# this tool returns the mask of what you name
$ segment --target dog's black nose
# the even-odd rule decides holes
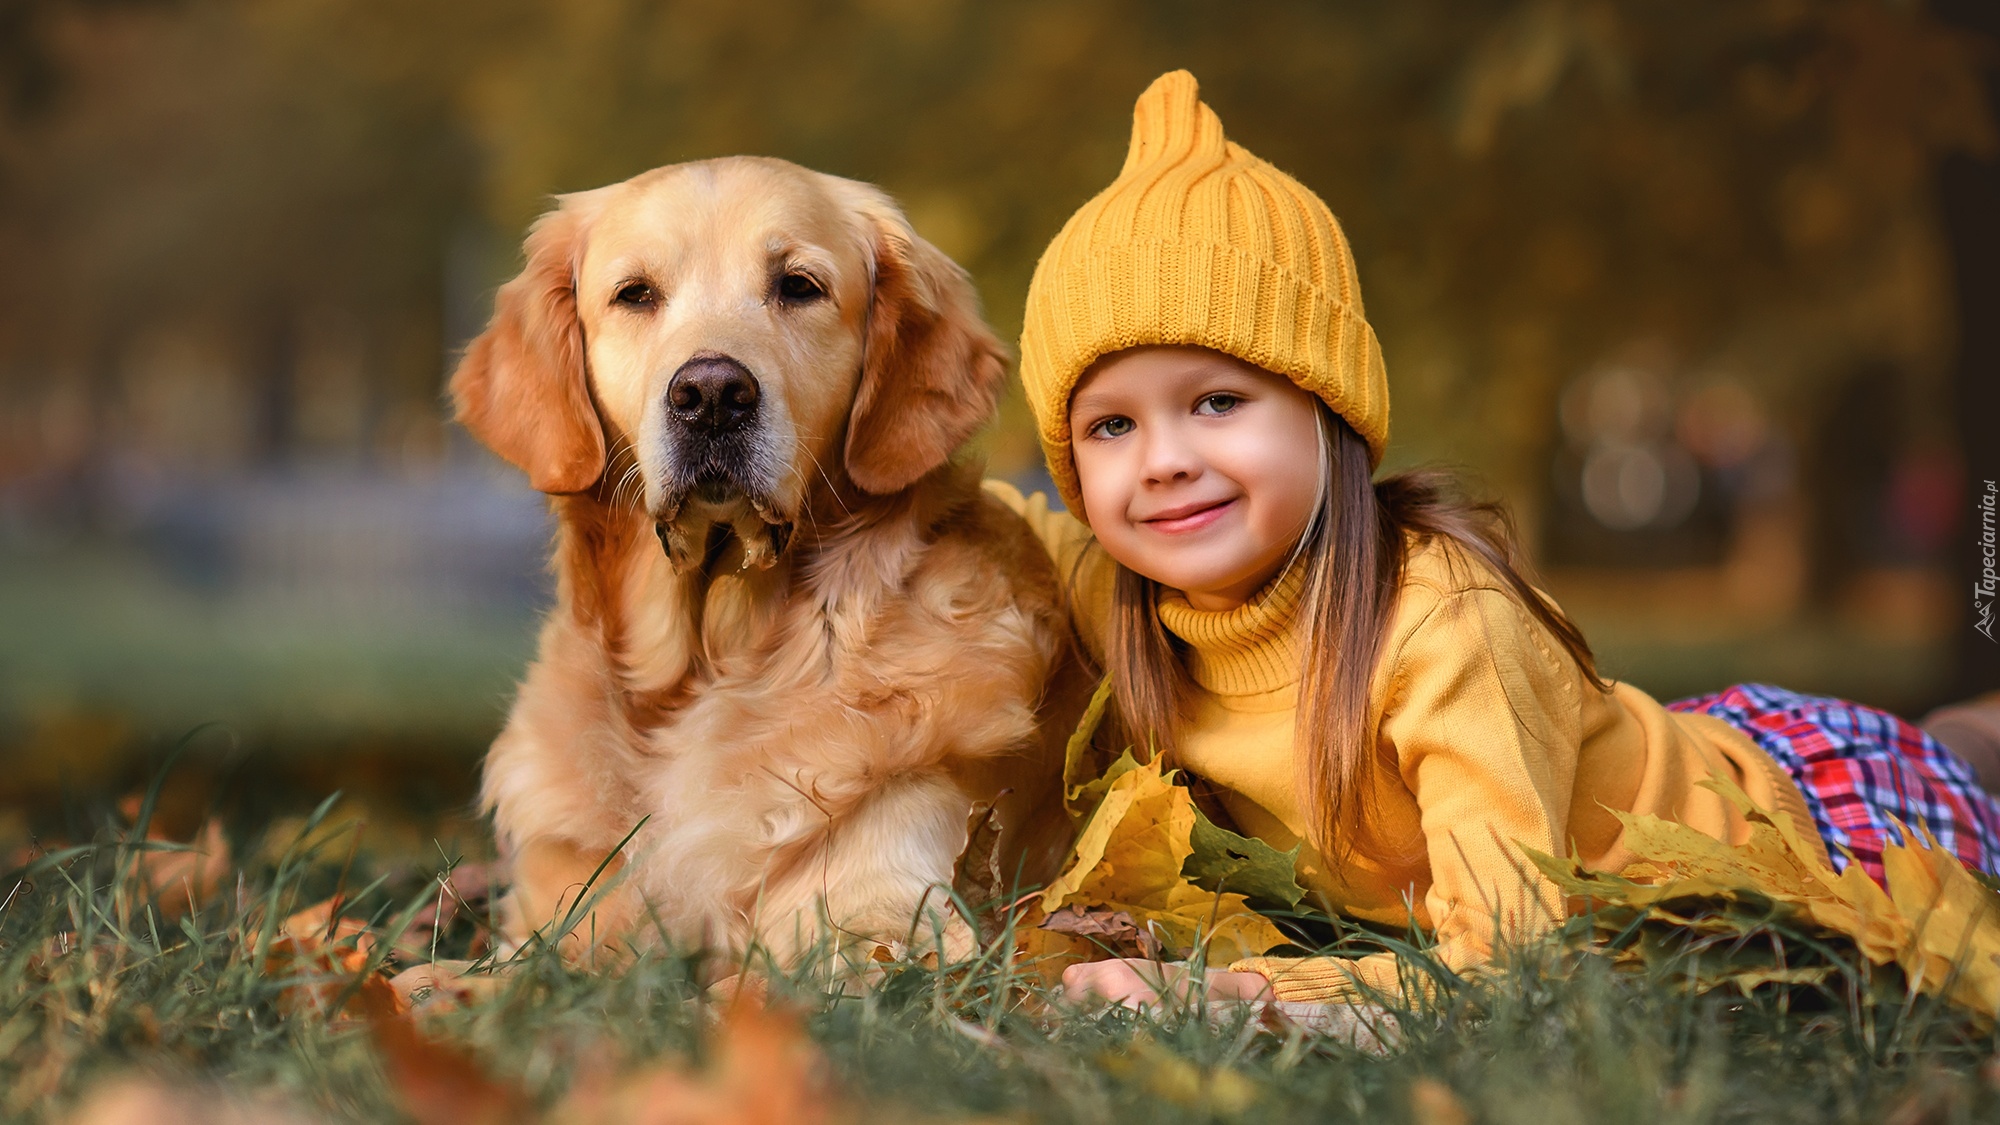
[[[691,428],[720,432],[734,429],[746,423],[755,413],[760,394],[757,380],[742,364],[726,356],[699,356],[684,363],[670,380],[667,392],[667,405],[673,417]]]

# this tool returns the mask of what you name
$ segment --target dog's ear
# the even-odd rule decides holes
[[[572,207],[560,207],[540,218],[525,241],[526,264],[521,273],[498,290],[491,323],[469,346],[450,382],[457,421],[503,458],[526,472],[533,488],[545,493],[572,493],[590,489],[603,473],[607,452],[603,428],[588,391],[582,328],[578,316],[574,274],[583,221]]]
[[[874,279],[861,379],[848,424],[844,458],[848,475],[862,490],[879,495],[900,491],[941,465],[991,416],[1006,373],[1007,351],[980,316],[977,297],[967,273],[935,246],[918,237],[900,210],[881,193],[869,189],[858,205],[872,226]]]

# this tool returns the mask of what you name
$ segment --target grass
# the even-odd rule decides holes
[[[1257,1020],[1239,1009],[1077,1012],[1049,993],[1032,970],[1008,959],[1005,933],[979,959],[938,969],[914,959],[889,963],[866,994],[836,994],[808,973],[772,985],[779,1009],[796,1012],[803,1039],[768,1050],[811,1055],[812,1111],[852,1120],[1105,1122],[1336,1121],[1558,1125],[1568,1122],[1972,1122],[2000,1118],[1995,1033],[1950,1008],[1905,996],[1881,977],[1803,988],[1692,992],[1695,965],[1668,955],[1637,972],[1550,945],[1488,980],[1451,982],[1428,1009],[1400,1011],[1401,1046],[1383,1054]],[[695,958],[654,948],[616,971],[578,971],[543,947],[525,951],[478,1000],[421,1008],[411,1023],[367,1015],[387,970],[413,959],[479,955],[479,912],[460,911],[422,940],[409,941],[460,846],[391,832],[389,848],[369,846],[328,800],[312,816],[228,825],[232,860],[200,907],[189,910],[150,889],[182,852],[143,840],[160,787],[123,817],[101,805],[92,842],[38,857],[0,884],[0,1117],[8,1121],[62,1120],[88,1092],[119,1076],[151,1075],[169,1087],[220,1088],[274,1098],[315,1120],[475,1122],[534,1119],[554,1105],[563,1121],[641,1120],[579,1105],[577,1090],[654,1074],[655,1090],[693,1115],[697,1087],[725,1103],[799,1077],[774,1058],[729,1061],[729,1026],[697,984]],[[282,919],[335,893],[381,944],[331,960],[286,945]],[[655,1116],[646,1120],[783,1120],[779,1117]],[[1440,972],[1419,949],[1403,949],[1417,972]]]

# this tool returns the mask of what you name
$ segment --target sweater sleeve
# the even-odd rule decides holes
[[[1553,856],[1566,853],[1566,825],[1582,737],[1578,677],[1558,655],[1554,641],[1520,604],[1499,589],[1474,588],[1443,595],[1392,650],[1378,677],[1387,673],[1386,703],[1379,729],[1383,768],[1393,763],[1419,810],[1423,844],[1432,882],[1422,897],[1437,943],[1433,954],[1454,972],[1475,973],[1515,946],[1536,940],[1563,919],[1564,897],[1521,855],[1521,844]],[[1268,976],[1280,1000],[1340,1001],[1404,995],[1403,969],[1392,954],[1358,958],[1250,958],[1230,967]]]
[[[1055,567],[1075,629],[1101,665],[1109,621],[1116,564],[1098,545],[1088,526],[1065,511],[1052,510],[1044,493],[1025,495],[1007,481],[989,479],[983,482],[984,491],[1021,517],[1047,551]]]

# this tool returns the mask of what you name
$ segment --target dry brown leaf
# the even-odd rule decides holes
[[[955,866],[953,886],[973,907],[998,900],[1008,893],[1009,886],[1000,864],[999,852],[1003,825],[996,807],[996,802],[1008,792],[1004,791],[992,801],[975,803],[967,819],[967,842]]]
[[[1047,916],[1040,924],[1042,929],[1071,934],[1091,939],[1113,956],[1158,959],[1162,946],[1152,934],[1139,927],[1127,911],[1087,907],[1072,903]]]
[[[817,1125],[828,1121],[858,1119],[832,1090],[826,1059],[806,1035],[798,1014],[738,1002],[724,1015],[713,1064],[705,1074],[675,1064],[646,1070],[609,1082],[586,1083],[558,1106],[549,1119],[562,1125]]]
[[[1410,1085],[1409,1094],[1412,1120],[1418,1125],[1470,1125],[1472,1117],[1456,1094],[1443,1083],[1431,1078],[1418,1078]]]
[[[377,1015],[369,1020],[389,1084],[406,1113],[420,1125],[510,1125],[531,1120],[532,1103],[526,1092],[516,1085],[494,1078],[468,1051],[454,1044],[425,1035],[406,1015]]]
[[[315,1013],[340,1022],[407,1011],[408,1003],[381,973],[371,968],[379,941],[360,920],[340,917],[342,899],[337,896],[294,913],[280,925],[278,935],[268,949],[264,966],[266,975],[288,979],[275,1004],[283,1014]]]
[[[407,1006],[381,973],[368,970],[369,955],[352,948],[328,948],[303,954],[291,938],[274,941],[266,962],[266,975],[293,977],[276,999],[277,1010],[286,1015],[313,1013],[341,1022],[379,1015],[400,1015]]]
[[[1013,965],[1022,972],[1030,975],[1045,988],[1052,988],[1060,984],[1063,972],[1070,965],[1104,958],[1104,951],[1090,939],[1039,926],[1044,917],[1038,905],[1028,905],[1020,914],[1013,933],[1014,940]]]
[[[286,981],[274,1003],[284,1015],[316,1014],[337,1022],[399,1015],[407,1010],[407,1004],[381,973],[370,969],[371,957],[352,938],[333,945],[313,939],[282,936],[271,943],[264,964],[265,975]]]
[[[341,897],[337,896],[295,912],[285,920],[280,927],[280,936],[292,939],[302,951],[338,947],[353,948],[371,956],[379,942],[365,922],[354,918],[341,917],[340,912],[346,903]]]
[[[231,856],[220,822],[210,819],[188,850],[144,851],[138,855],[135,866],[138,878],[156,902],[163,917],[171,920],[208,902],[231,870]],[[157,834],[149,834],[149,841],[163,841]]]

